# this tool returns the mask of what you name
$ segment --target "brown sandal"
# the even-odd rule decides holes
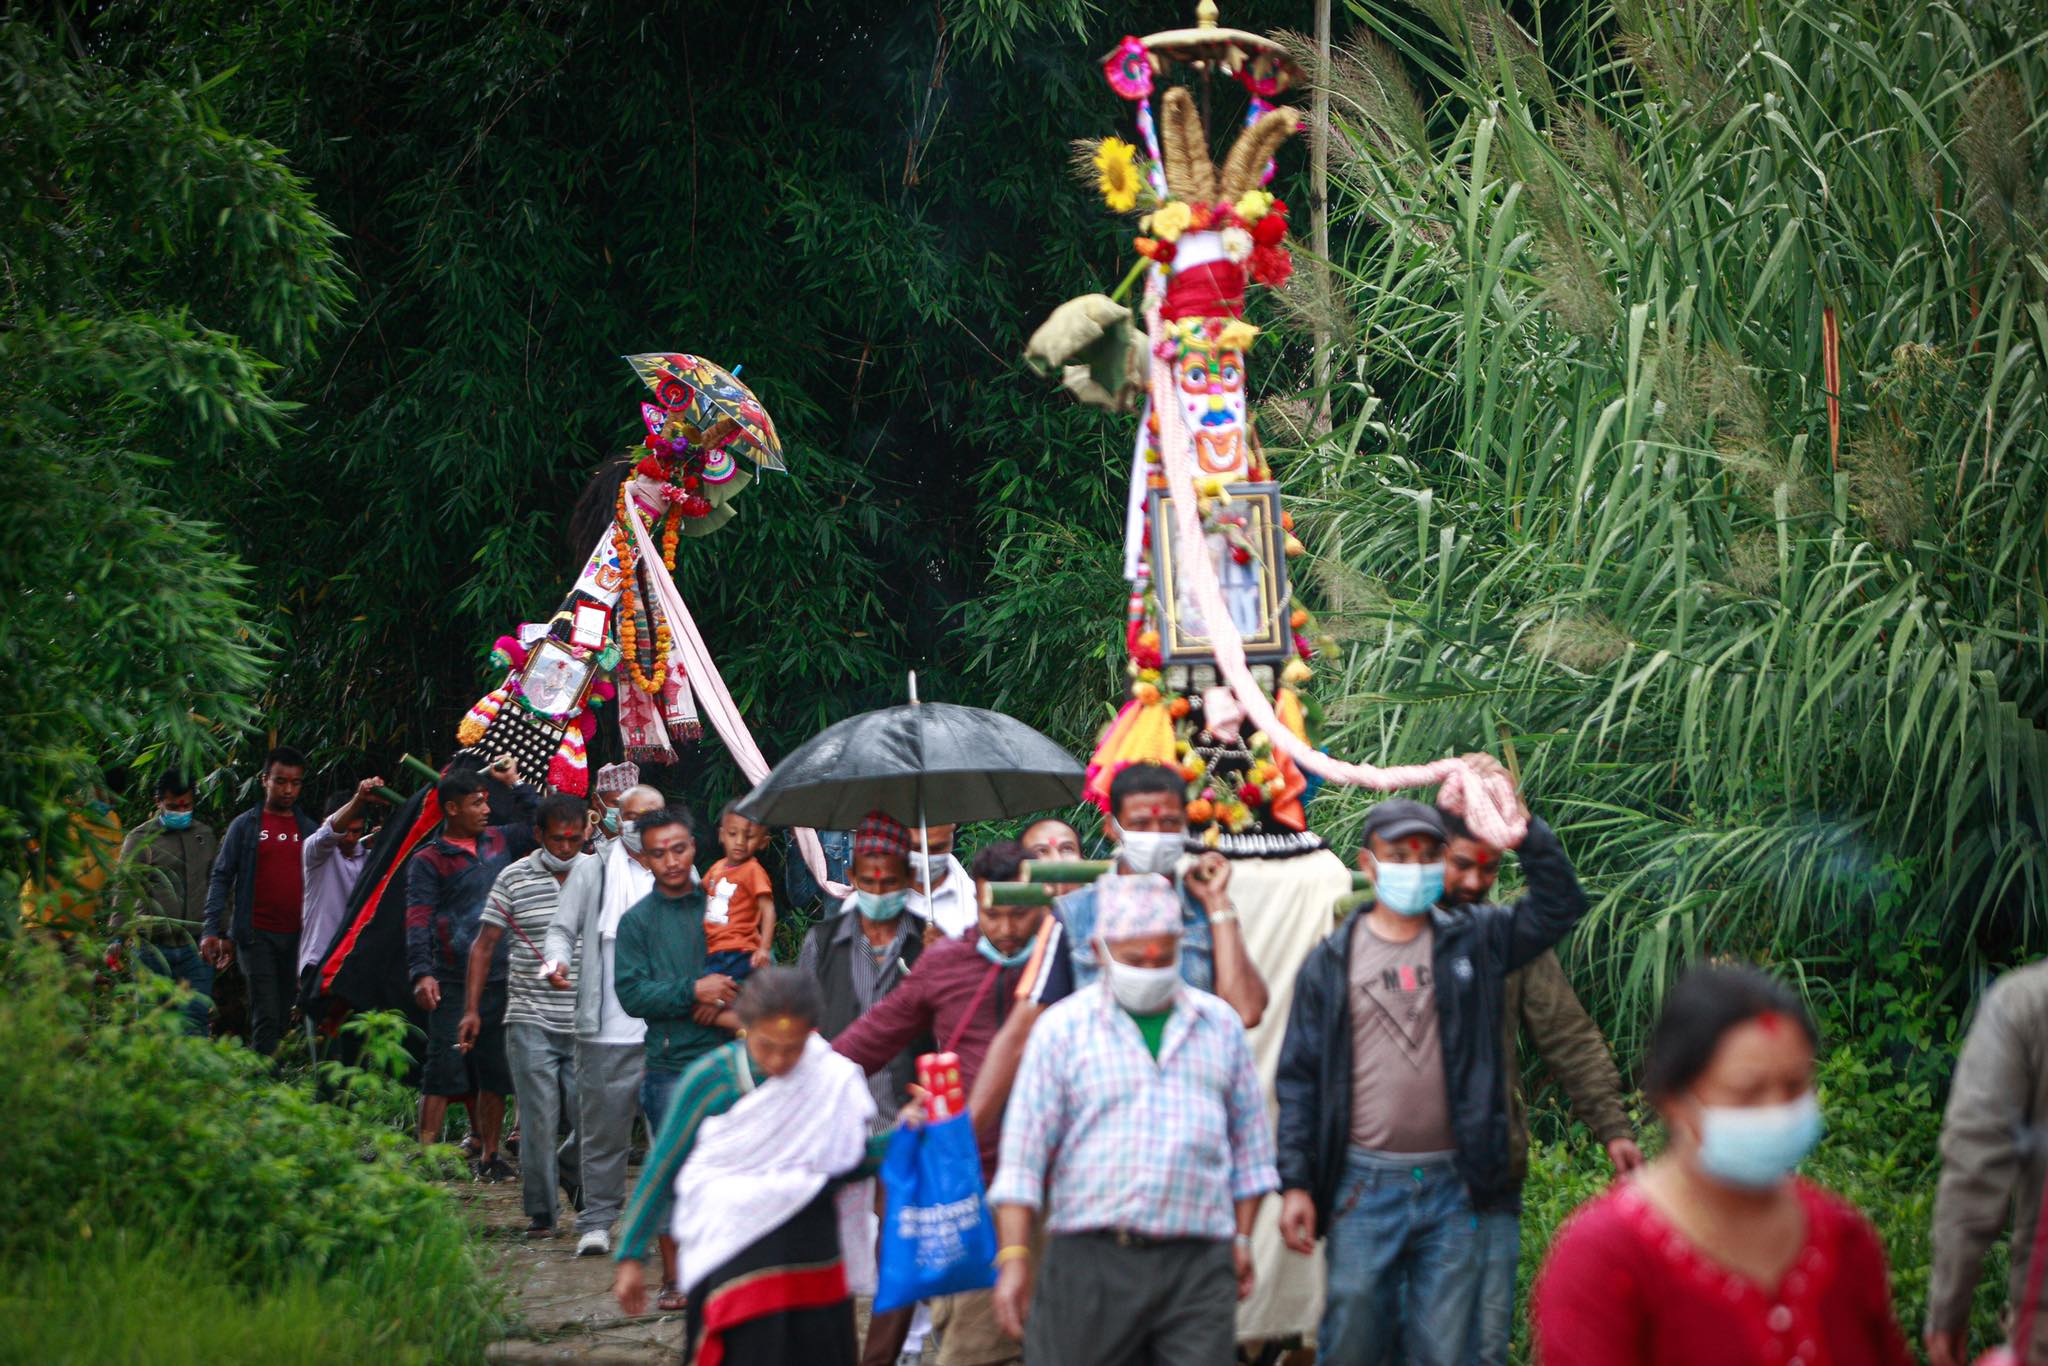
[[[687,1308],[687,1296],[677,1287],[671,1283],[663,1283],[656,1298],[655,1307],[658,1312],[665,1313],[684,1312]]]

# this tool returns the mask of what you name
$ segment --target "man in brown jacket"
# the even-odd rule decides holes
[[[1599,1029],[1584,1010],[1553,951],[1547,951],[1505,979],[1502,1011],[1511,1175],[1517,1189],[1526,1180],[1529,1139],[1525,1104],[1520,1090],[1516,1035],[1524,1029],[1543,1062],[1564,1088],[1574,1116],[1602,1143],[1617,1174],[1629,1172],[1644,1162],[1622,1101],[1620,1078]],[[1475,1366],[1503,1366],[1511,1340],[1519,1249],[1519,1210],[1505,1210],[1479,1214],[1480,1268],[1467,1361]],[[1455,906],[1475,905],[1490,898],[1499,872],[1501,850],[1476,839],[1458,816],[1440,811],[1446,831],[1444,903]]]
[[[2011,1216],[2012,1228],[2008,1307],[2016,1313],[2023,1301],[2048,1162],[2041,1126],[2048,1121],[2048,961],[2004,973],[1984,996],[1957,1063],[1941,1136],[1942,1169],[1936,1196],[1925,1341],[1931,1366],[1962,1366],[1970,1360],[1967,1339],[1971,1305],[1984,1256]],[[2048,1328],[2036,1326],[2025,1361],[2048,1364]]]

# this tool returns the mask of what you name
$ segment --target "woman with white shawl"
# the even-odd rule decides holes
[[[756,971],[737,999],[741,1037],[698,1060],[679,1079],[660,1128],[625,1216],[613,1290],[626,1314],[645,1312],[646,1292],[642,1258],[653,1235],[666,1230],[678,1243],[677,1285],[687,1297],[685,1360],[698,1366],[730,1363],[853,1366],[858,1357],[852,1296],[872,1291],[875,1232],[870,1182],[888,1135],[868,1139],[874,1104],[861,1068],[834,1052],[814,1030],[821,1008],[814,979],[789,967]]]

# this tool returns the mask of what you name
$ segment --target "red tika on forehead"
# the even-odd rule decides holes
[[[1767,1033],[1775,1035],[1783,1029],[1787,1023],[1786,1017],[1782,1013],[1775,1011],[1764,1011],[1755,1017],[1755,1023]]]

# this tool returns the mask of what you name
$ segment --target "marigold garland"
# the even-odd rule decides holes
[[[646,694],[657,695],[665,685],[672,640],[669,624],[654,611],[648,612],[656,626],[653,672],[651,676],[641,669],[637,644],[637,620],[640,609],[634,532],[628,518],[634,515],[631,509],[630,480],[622,482],[618,493],[616,542],[624,585],[618,622],[620,653],[632,684]],[[671,509],[662,518],[661,558],[666,568],[673,572],[680,531],[679,518]]]

